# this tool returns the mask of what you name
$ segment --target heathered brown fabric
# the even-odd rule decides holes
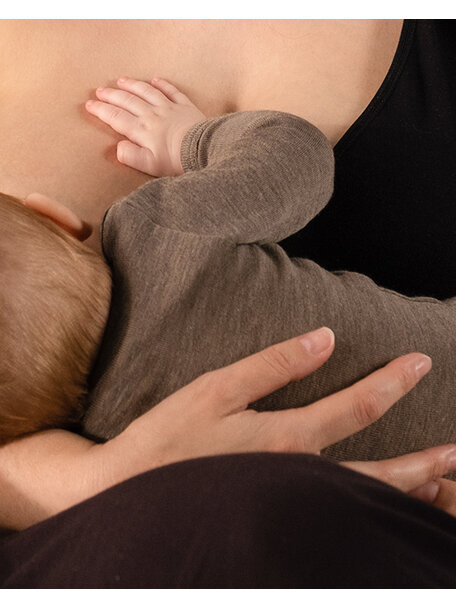
[[[103,227],[104,252],[114,271],[113,306],[99,362],[92,379],[94,386],[84,424],[85,434],[105,440],[119,434],[131,421],[200,374],[233,362],[266,346],[325,325],[335,330],[336,350],[328,362],[314,374],[254,404],[256,409],[279,409],[305,405],[352,384],[395,357],[416,350],[432,356],[433,370],[377,423],[326,451],[327,455],[340,459],[373,459],[389,457],[456,440],[455,408],[456,386],[453,369],[456,349],[456,311],[453,299],[442,302],[432,298],[410,298],[380,287],[364,275],[351,272],[328,272],[308,259],[289,258],[276,242],[304,227],[325,205],[332,194],[334,163],[331,145],[317,129],[299,117],[276,111],[246,111],[201,121],[185,135],[180,155],[185,172],[181,177],[155,179],[114,205],[107,213]]]

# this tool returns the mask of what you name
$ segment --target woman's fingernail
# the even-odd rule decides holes
[[[455,447],[448,452],[447,457],[448,468],[452,470],[456,470],[456,447]]]
[[[424,484],[421,489],[423,497],[421,499],[431,503],[433,503],[437,497],[440,487],[439,483],[433,480]]]
[[[423,377],[430,370],[432,366],[432,362],[431,358],[426,355],[422,355],[414,361],[414,365],[416,373],[419,379]]]
[[[300,338],[301,343],[309,354],[316,355],[325,351],[334,343],[334,334],[330,328],[323,327],[311,332]]]

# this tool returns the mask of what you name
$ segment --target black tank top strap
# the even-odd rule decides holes
[[[387,74],[377,92],[367,107],[336,144],[334,151],[336,158],[340,158],[346,148],[353,143],[359,133],[368,126],[369,123],[381,109],[383,105],[391,94],[404,66],[411,48],[416,26],[416,20],[404,20],[400,37],[396,51],[392,62]]]
[[[281,243],[290,255],[310,258],[329,270],[348,270],[366,274],[379,284],[410,296],[431,296],[443,299],[456,295],[456,20],[405,20],[394,59],[386,77],[372,101],[335,147],[336,165],[334,194],[327,206],[306,228]]]

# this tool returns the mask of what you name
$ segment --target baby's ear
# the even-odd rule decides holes
[[[74,212],[64,205],[44,195],[37,193],[31,193],[24,200],[24,205],[32,209],[38,213],[50,219],[59,226],[68,232],[78,240],[83,241],[89,237],[92,232],[92,227],[77,216]]]

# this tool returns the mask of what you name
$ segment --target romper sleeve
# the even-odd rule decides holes
[[[304,119],[284,112],[263,110],[236,112],[196,123],[185,135],[181,147],[181,160],[185,173],[181,176],[154,179],[137,190],[143,209],[154,223],[165,228],[209,236],[227,238],[238,243],[277,242],[301,229],[325,206],[332,194],[334,175],[334,158],[331,145],[319,130]]]

